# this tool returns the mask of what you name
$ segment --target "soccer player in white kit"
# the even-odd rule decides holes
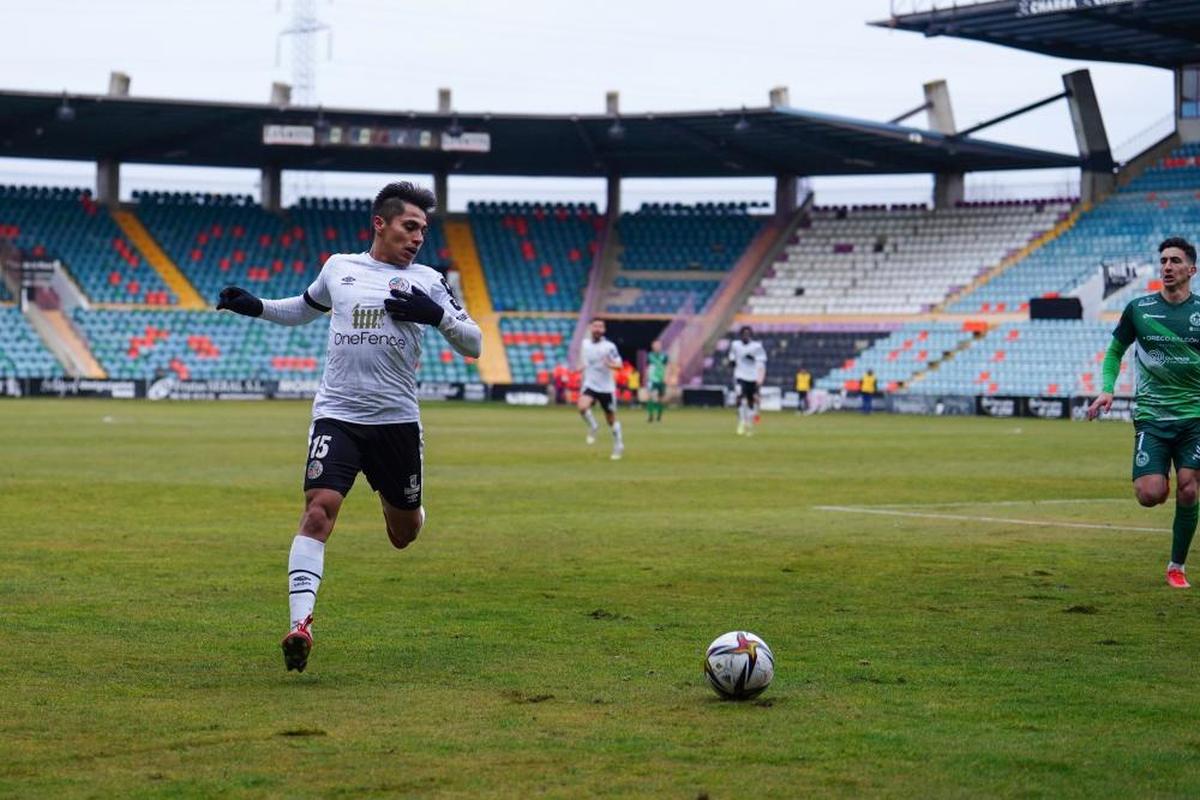
[[[624,453],[621,424],[616,418],[616,390],[615,371],[621,368],[622,362],[615,344],[604,337],[606,327],[603,320],[593,319],[590,324],[589,337],[582,343],[580,353],[583,373],[581,390],[577,406],[582,419],[588,427],[587,444],[594,444],[598,425],[592,412],[593,403],[599,403],[612,432],[613,440],[612,460],[619,460]]]
[[[748,325],[740,328],[739,339],[732,342],[729,353],[729,360],[734,366],[734,376],[738,390],[738,423],[736,431],[738,435],[752,435],[757,416],[759,389],[765,378],[767,358],[765,350],[761,343],[752,339],[752,330]]]
[[[287,670],[304,671],[313,643],[311,629],[316,596],[324,571],[324,551],[341,506],[360,471],[380,497],[387,535],[392,545],[401,550],[415,539],[426,518],[421,504],[423,443],[417,398],[417,374],[425,325],[434,326],[456,351],[471,358],[481,355],[482,331],[461,307],[439,272],[414,260],[428,230],[428,217],[437,203],[432,191],[403,181],[383,187],[370,210],[374,237],[369,252],[331,255],[314,281],[301,296],[265,301],[236,286],[223,288],[216,308],[291,326],[308,323],[332,311],[325,366],[313,406],[304,482],[305,506],[288,559],[291,628],[281,643]]]

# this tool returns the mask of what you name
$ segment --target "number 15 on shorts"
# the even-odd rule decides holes
[[[312,438],[310,446],[309,459],[322,459],[328,454],[331,435],[317,435]]]

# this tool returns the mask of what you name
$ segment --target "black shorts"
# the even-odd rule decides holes
[[[737,381],[739,388],[739,393],[740,397],[747,400],[748,402],[753,403],[757,400],[759,389],[759,385],[756,381],[739,380]]]
[[[304,490],[320,488],[331,489],[347,496],[359,472],[364,473],[372,489],[376,491],[394,508],[415,509],[421,506],[423,440],[420,424],[416,422],[375,425],[367,425],[320,417],[310,427],[308,458],[305,475]]]
[[[583,394],[592,398],[601,406],[602,410],[608,413],[614,412],[615,407],[613,393],[601,392],[590,389],[584,389]]]

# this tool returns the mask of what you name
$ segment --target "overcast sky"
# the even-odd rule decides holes
[[[618,90],[623,112],[701,110],[765,105],[770,87],[787,86],[794,107],[875,120],[886,120],[921,103],[924,81],[947,79],[959,129],[1061,91],[1063,72],[1090,68],[1113,148],[1163,124],[1172,111],[1172,73],[1156,68],[1061,60],[980,43],[868,27],[867,22],[889,17],[889,0],[608,0],[602,4],[565,0],[442,0],[420,3],[391,0],[313,0],[316,16],[332,29],[315,40],[316,99],[328,106],[394,110],[435,109],[438,87],[450,87],[459,111],[593,113],[603,111],[605,91]],[[104,93],[113,69],[132,77],[131,94],[146,97],[266,102],[272,81],[291,82],[293,52],[278,35],[292,23],[293,0],[6,0],[3,4],[6,34],[0,54],[0,89]],[[451,181],[452,208],[472,199],[509,198],[603,201],[600,181],[463,178]],[[625,207],[647,200],[770,199],[770,180],[639,181],[626,181]],[[130,165],[123,170],[123,193],[138,188],[257,192],[257,172],[232,170],[180,170]],[[1065,152],[1076,152],[1065,101],[1061,101],[984,132],[981,138]],[[917,199],[928,192],[928,181],[916,175],[890,178],[817,179],[818,198],[828,202]],[[0,159],[0,182],[93,184],[93,166]],[[1037,173],[968,176],[970,192],[1054,192],[1071,181],[1067,170]],[[287,196],[303,191],[341,195],[369,193],[380,177],[342,174],[284,176]],[[922,114],[908,124],[927,125]]]

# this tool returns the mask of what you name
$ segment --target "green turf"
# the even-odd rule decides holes
[[[459,797],[1198,796],[1196,593],[1169,590],[1161,578],[1169,548],[1170,507],[1144,511],[1129,497],[1129,426],[1020,420],[768,415],[755,439],[736,438],[732,412],[669,410],[661,426],[628,409],[626,460],[609,462],[606,439],[589,449],[573,411],[444,404],[425,408],[427,529],[404,553],[388,546],[377,502],[362,482],[350,496],[329,546],[309,671],[286,674],[277,645],[286,625],[286,555],[299,515],[309,409],[302,403],[161,404],[78,400],[0,403],[2,567],[0,571],[0,796],[245,797]],[[756,703],[719,702],[701,675],[701,653],[712,637],[740,627],[762,635],[777,654],[777,680]],[[949,518],[840,513],[818,506],[890,506]],[[1019,525],[1014,519],[1126,529]]]

